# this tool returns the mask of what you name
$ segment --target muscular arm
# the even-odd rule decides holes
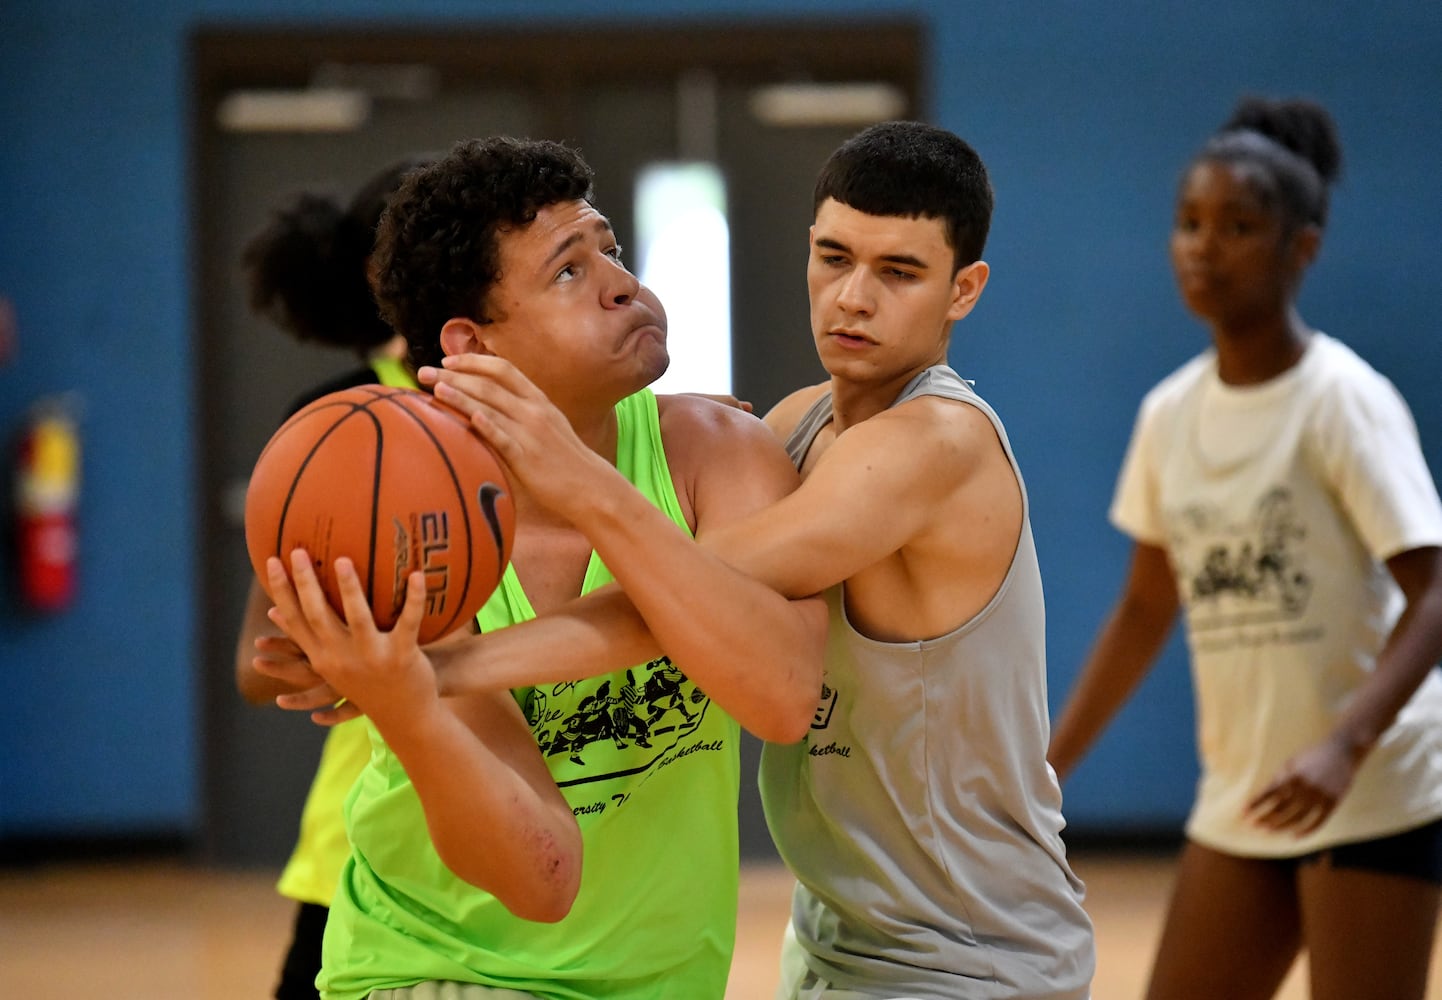
[[[760,422],[739,410],[696,397],[660,397],[661,425],[673,476],[691,501],[696,525],[695,541],[626,481],[608,461],[581,443],[558,410],[513,367],[497,358],[467,355],[450,359],[435,395],[469,415],[478,432],[498,453],[528,493],[569,520],[589,538],[625,593],[596,593],[536,620],[452,648],[437,664],[447,691],[479,684],[508,686],[559,679],[593,676],[650,658],[662,650],[704,691],[758,737],[792,742],[806,733],[820,688],[826,614],[820,600],[808,593],[791,602],[709,551],[710,539],[725,526],[772,502],[795,487],[798,478],[781,448]]]
[[[538,653],[544,649],[575,676],[590,675],[628,663],[617,655],[622,644],[631,658],[646,654],[646,625],[683,669],[757,735],[774,740],[796,739],[806,731],[817,690],[822,608],[780,604],[755,578],[795,599],[814,594],[914,542],[921,546],[930,531],[955,533],[957,527],[938,513],[960,490],[975,489],[983,512],[992,482],[1017,496],[1016,481],[989,420],[972,406],[924,399],[876,416],[844,434],[797,490],[789,462],[773,441],[748,460],[750,432],[739,427],[719,437],[731,440],[729,456],[706,466],[722,474],[696,486],[699,549],[672,527],[647,527],[660,512],[627,508],[610,499],[569,515],[591,536],[644,616],[644,623],[612,595],[598,593],[534,622],[482,638],[463,652],[459,646],[437,666],[444,690],[560,679]],[[552,502],[560,504],[570,495],[594,499],[589,486],[561,489]],[[504,434],[486,427],[487,414],[476,425],[504,453]],[[807,666],[797,671],[797,646],[806,647]],[[1008,558],[1016,537],[1005,538]],[[719,519],[712,496],[722,500]],[[774,706],[785,701],[784,719]],[[950,408],[940,416],[931,406]]]
[[[826,615],[823,602],[811,592],[792,602],[711,552],[712,539],[728,526],[795,490],[799,478],[783,450],[759,421],[741,412],[689,397],[662,397],[661,424],[674,474],[684,480],[694,508],[696,543],[627,484],[590,497],[572,518],[593,543],[662,649],[699,686],[758,737],[792,742],[806,733],[819,695]]]
[[[1015,480],[989,419],[973,406],[925,397],[871,417],[840,434],[796,490],[765,509],[725,526],[713,540],[714,549],[730,562],[789,596],[815,593],[842,582],[907,546],[956,530],[941,513],[962,490],[979,487],[986,477],[1015,494]]]
[[[1129,574],[1120,598],[1100,630],[1076,682],[1054,726],[1048,758],[1059,778],[1067,777],[1151,667],[1175,619],[1179,602],[1174,580],[1164,549],[1139,542],[1134,549]]]

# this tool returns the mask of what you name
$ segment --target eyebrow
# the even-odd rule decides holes
[[[550,266],[574,246],[585,238],[586,234],[582,232],[574,232],[558,245],[546,259],[542,267],[544,269]],[[608,219],[603,217],[592,226],[592,232],[614,233],[614,229]]]
[[[899,264],[925,270],[931,267],[928,263],[919,258],[909,254],[884,254],[880,259],[885,262]],[[848,246],[834,239],[826,237],[820,237],[815,240],[815,245],[820,248],[836,250],[850,255],[851,251]]]

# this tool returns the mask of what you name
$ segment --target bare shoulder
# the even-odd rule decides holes
[[[679,394],[657,396],[660,425],[669,461],[673,464],[713,464],[720,461],[739,461],[754,455],[764,462],[790,464],[781,443],[758,417],[746,411],[705,397]]]
[[[698,396],[668,395],[657,397],[661,429],[668,463],[679,490],[692,499],[699,517],[708,506],[714,511],[719,503],[732,504],[738,512],[754,508],[792,491],[800,479],[781,443],[759,418],[741,409]]]
[[[822,382],[793,392],[778,402],[765,416],[764,422],[780,440],[785,441],[791,434],[809,409],[829,388],[829,382]]]
[[[989,459],[1005,460],[1005,453],[995,425],[983,410],[967,402],[936,396],[921,396],[882,412],[848,429],[839,439],[840,453],[853,455],[858,450],[894,453],[899,456],[925,459],[926,464],[963,471]]]
[[[759,418],[740,407],[728,405],[711,397],[689,394],[667,394],[656,396],[661,430],[669,448],[674,437],[679,445],[683,439],[718,437],[725,439],[738,435],[745,437],[764,433],[764,426]]]

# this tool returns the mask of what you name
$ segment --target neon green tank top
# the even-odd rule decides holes
[[[724,995],[735,933],[738,850],[739,729],[735,722],[664,658],[585,682],[522,689],[515,692],[553,775],[576,815],[585,842],[581,888],[569,916],[551,925],[514,918],[496,898],[456,878],[441,862],[429,840],[420,803],[401,766],[374,730],[372,758],[346,805],[353,850],[328,920],[320,984],[324,997],[346,1000],[427,980],[459,981],[523,991],[548,1000],[719,1000]],[[662,449],[655,397],[647,389],[618,403],[618,469],[681,527],[687,527]],[[483,632],[535,617],[513,569],[509,569],[478,618]],[[613,579],[593,551],[581,592],[590,592]]]
[[[277,884],[277,892],[299,902],[330,905],[342,867],[349,854],[342,807],[346,795],[369,758],[369,739],[364,722],[357,718],[332,728],[324,740],[320,760],[303,808],[297,842]],[[369,365],[381,385],[412,388],[418,387],[408,368],[397,358],[373,358]]]

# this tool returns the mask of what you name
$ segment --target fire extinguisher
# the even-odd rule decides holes
[[[16,570],[20,598],[27,607],[38,612],[57,612],[71,605],[76,589],[77,520],[80,472],[80,445],[74,413],[63,401],[49,400],[36,406],[21,437],[17,459],[15,487]]]

